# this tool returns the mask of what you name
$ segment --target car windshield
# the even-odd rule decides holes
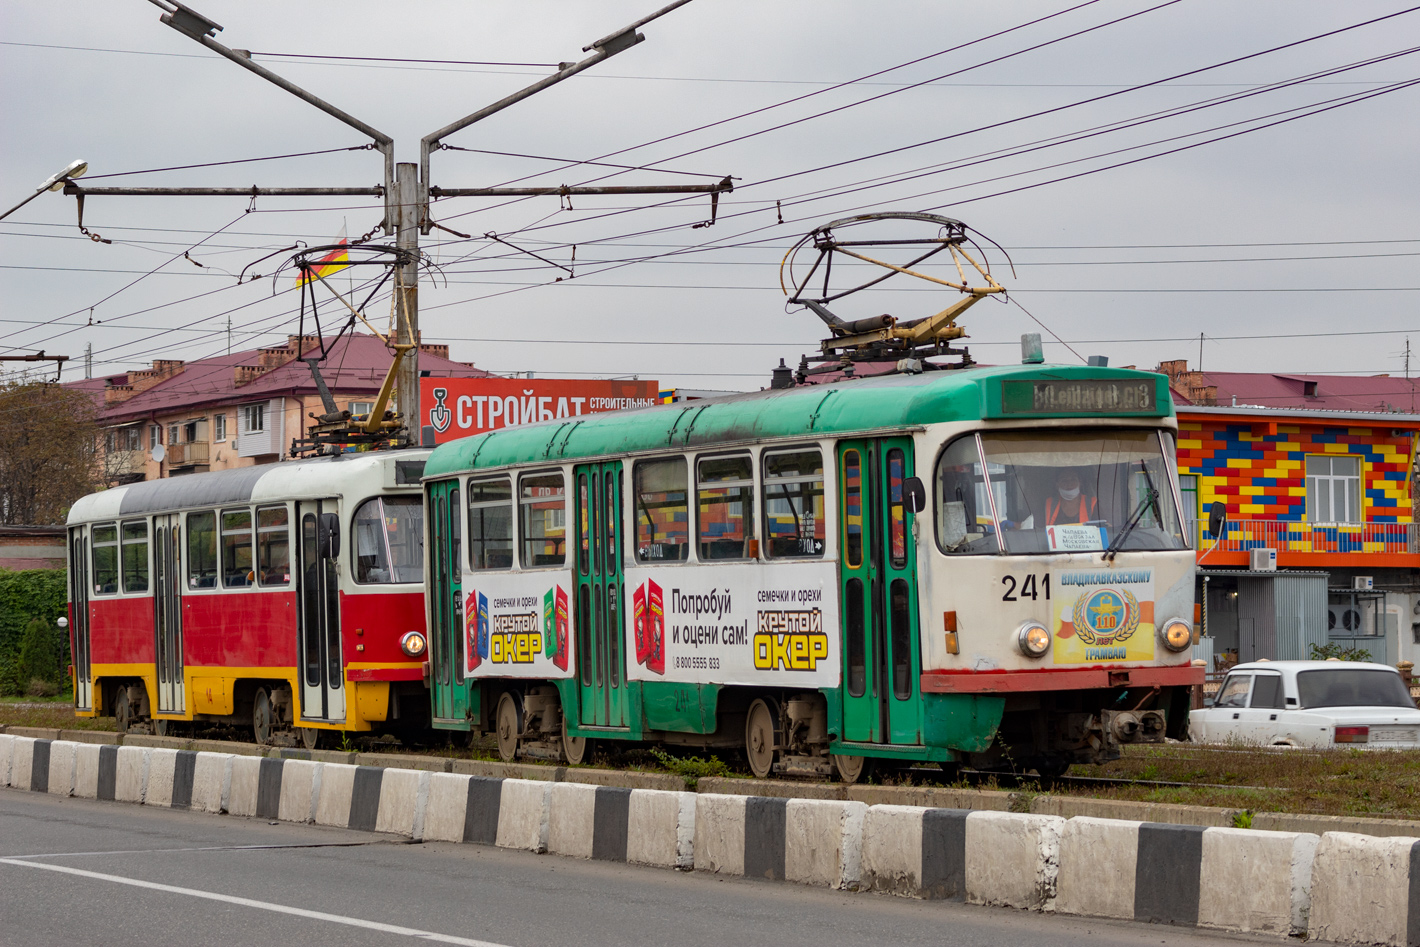
[[[1157,430],[1059,430],[981,432],[955,440],[939,458],[935,486],[939,546],[948,554],[998,553],[998,536],[1008,553],[1104,550],[1174,550],[1187,548],[1175,501],[1171,475]]]
[[[1327,668],[1303,671],[1298,674],[1298,688],[1301,706],[1305,708],[1344,707],[1401,707],[1413,710],[1416,706],[1398,673],[1381,669],[1349,668]]]

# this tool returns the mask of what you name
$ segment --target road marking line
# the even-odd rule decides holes
[[[0,864],[43,870],[163,892],[183,895],[240,906],[382,932],[464,947],[508,947],[495,943],[320,912],[251,899],[101,873],[64,866],[0,857]]]
[[[11,859],[26,859],[104,856],[111,855],[184,853],[199,852],[254,851],[364,847],[379,845],[407,845],[412,843],[407,840],[380,840],[365,842],[268,844],[156,849],[93,851],[83,852],[59,852],[4,856]]]

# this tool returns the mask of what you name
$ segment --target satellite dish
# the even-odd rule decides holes
[[[160,463],[164,461],[166,454],[165,446],[159,443],[152,448],[151,456],[154,461]]]

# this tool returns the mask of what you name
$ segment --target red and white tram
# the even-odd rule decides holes
[[[428,451],[356,453],[205,473],[122,486],[81,498],[69,515],[70,619],[76,713],[80,716],[114,715],[120,731],[149,727],[158,734],[194,721],[252,726],[257,742],[316,744],[322,730],[405,731],[426,727],[430,703],[423,679],[425,624],[423,597],[423,512],[419,483]]]

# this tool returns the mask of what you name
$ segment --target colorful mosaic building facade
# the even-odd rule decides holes
[[[1416,544],[1412,486],[1416,439],[1420,429],[1413,420],[1323,412],[1310,415],[1293,409],[1208,408],[1179,405],[1178,469],[1186,507],[1197,518],[1195,541],[1210,566],[1247,565],[1251,548],[1276,548],[1279,566],[1324,568],[1342,565],[1335,557],[1344,553],[1346,566],[1420,566],[1420,547]],[[1214,551],[1206,514],[1215,500],[1225,504],[1229,522]]]

